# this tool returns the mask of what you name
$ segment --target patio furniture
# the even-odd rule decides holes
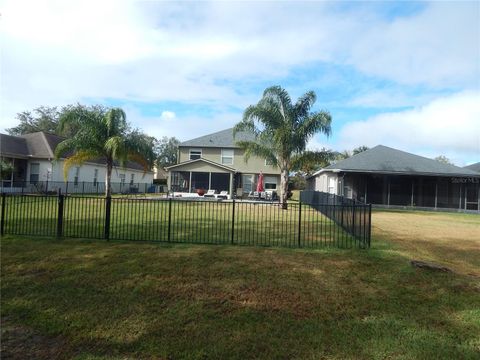
[[[214,198],[216,193],[216,190],[211,189],[209,190],[208,190],[206,194],[205,193],[204,197],[209,197]]]
[[[228,191],[221,191],[220,194],[214,195],[216,199],[227,199],[228,197]]]

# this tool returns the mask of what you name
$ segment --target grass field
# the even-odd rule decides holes
[[[1,240],[1,272],[2,358],[147,359],[226,359],[479,359],[480,353],[480,219],[477,215],[444,214],[416,212],[408,213],[377,211],[373,215],[373,246],[369,251],[332,249],[312,250],[273,248],[109,242],[97,240],[36,238],[7,236]],[[453,273],[436,272],[410,267],[411,259],[426,260],[449,266]]]

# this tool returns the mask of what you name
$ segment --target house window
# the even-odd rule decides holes
[[[126,180],[126,178],[125,174],[119,174],[120,182],[123,186],[124,185]]]
[[[335,178],[331,177],[329,178],[328,179],[328,190],[327,188],[328,193],[333,194],[335,194]]]
[[[96,186],[98,185],[98,169],[94,169],[94,172],[93,185]]]
[[[30,183],[37,183],[39,180],[40,164],[38,163],[31,163],[30,166]]]
[[[274,165],[273,162],[268,159],[265,159],[265,166],[272,166]]]
[[[234,150],[232,149],[222,149],[221,152],[221,164],[226,165],[231,165],[233,164]]]
[[[254,177],[254,175],[242,175],[243,192],[247,192],[253,191]]]
[[[267,190],[276,190],[277,188],[277,177],[273,176],[265,176],[264,179],[264,188]]]
[[[80,167],[76,167],[75,169],[74,178],[74,185],[77,186],[78,186],[79,181]]]
[[[133,187],[135,174],[132,173],[131,176],[130,181],[130,185],[132,185]]]
[[[189,158],[190,160],[194,160],[199,159],[202,157],[202,150],[200,149],[190,149]]]

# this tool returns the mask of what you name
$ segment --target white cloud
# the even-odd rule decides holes
[[[289,75],[292,68],[315,62],[330,64],[350,65],[366,73],[396,82],[439,87],[480,88],[479,49],[479,4],[425,4],[425,10],[418,14],[387,21],[368,9],[342,10],[325,2],[302,3],[272,2],[241,3],[237,2],[192,3],[109,1],[40,1],[26,2],[15,0],[2,2],[1,36],[0,129],[15,125],[14,114],[41,105],[60,105],[90,99],[102,102],[106,99],[137,100],[147,102],[178,101],[187,105],[191,103],[241,108],[257,101],[260,94],[249,91],[259,82],[275,83]],[[418,104],[418,100],[395,97],[406,105]],[[293,83],[292,87],[303,88],[307,83]],[[361,98],[356,101],[367,103],[376,100]],[[182,121],[178,116],[173,122]]]
[[[426,156],[433,157],[442,154],[457,161],[460,165],[468,161],[480,161],[480,92],[464,92],[447,97],[439,98],[425,105],[411,110],[381,114],[370,118],[364,121],[357,121],[346,124],[340,131],[338,143],[338,148],[345,149],[351,149],[360,145],[374,146],[380,144],[397,148]]]
[[[400,18],[390,22],[384,21],[378,21],[368,24],[359,34],[355,35],[351,50],[346,61],[366,73],[395,81],[404,84],[423,84],[439,87],[447,85],[457,85],[480,86],[479,76],[480,72],[480,2],[435,2],[429,4],[425,10],[406,18]]]
[[[161,114],[161,119],[167,121],[171,121],[176,118],[176,114],[174,112],[170,111],[163,111]]]

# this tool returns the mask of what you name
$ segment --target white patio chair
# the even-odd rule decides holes
[[[213,189],[209,189],[205,195],[204,193],[204,197],[213,197],[211,198],[215,197],[216,192],[217,191]]]
[[[228,191],[221,191],[220,194],[215,195],[215,198],[220,199],[227,199],[228,197]]]

